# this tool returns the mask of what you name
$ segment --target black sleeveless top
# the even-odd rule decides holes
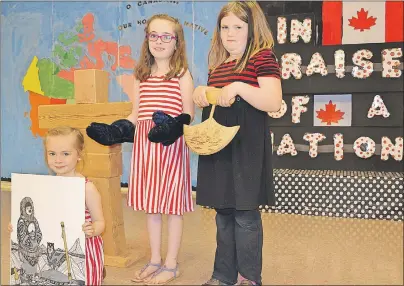
[[[230,107],[224,107],[216,106],[214,118],[219,124],[230,127],[240,124],[240,129],[230,144],[217,153],[206,156],[199,156],[197,184],[197,193],[196,204],[217,208],[234,208],[240,210],[249,210],[256,209],[261,205],[275,205],[275,197],[273,188],[272,161],[272,148],[269,123],[270,119],[267,113],[255,108],[238,96],[234,104]],[[241,74],[233,71],[236,61],[224,63],[209,74],[208,85],[220,88],[236,81],[240,81],[258,87],[258,77],[275,77],[280,79],[280,69],[275,56],[271,50],[266,49],[259,52],[250,58]],[[209,116],[211,106],[203,108],[202,121],[206,120]]]

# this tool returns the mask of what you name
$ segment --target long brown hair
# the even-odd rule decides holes
[[[154,62],[154,58],[149,49],[149,45],[148,40],[146,36],[149,31],[149,27],[151,22],[156,19],[166,20],[170,22],[174,25],[174,30],[176,38],[176,48],[170,60],[170,71],[166,74],[165,79],[167,80],[177,76],[182,77],[188,69],[188,65],[187,61],[184,34],[182,26],[178,20],[166,14],[157,14],[149,18],[147,22],[144,30],[146,35],[142,46],[140,58],[134,72],[137,79],[141,81],[145,81],[149,77],[151,73],[151,68]]]
[[[229,54],[224,47],[220,37],[221,23],[222,19],[232,13],[242,21],[248,24],[248,35],[246,48],[242,57],[237,62],[235,69],[237,72],[241,72],[245,67],[248,60],[259,51],[265,49],[271,49],[274,45],[274,40],[265,16],[262,10],[256,1],[235,1],[227,4],[222,8],[218,16],[216,28],[214,32],[209,53],[208,61],[209,69],[213,70],[225,61],[229,56]]]

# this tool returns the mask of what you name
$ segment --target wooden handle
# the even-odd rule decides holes
[[[215,105],[217,104],[217,100],[220,95],[221,91],[221,89],[217,88],[209,88],[206,93],[207,101],[208,99],[209,104]],[[232,100],[231,98],[230,104],[233,104],[235,100],[235,98],[233,98]]]

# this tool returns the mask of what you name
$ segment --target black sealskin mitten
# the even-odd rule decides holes
[[[134,140],[135,129],[135,125],[130,121],[126,119],[121,119],[114,122],[110,125],[103,123],[98,123],[94,122],[89,125],[86,129],[87,135],[95,141],[102,145],[109,146],[126,142],[133,142]]]
[[[162,111],[157,111],[153,113],[152,118],[152,119],[155,124],[155,125],[159,125],[164,123],[168,120],[172,118],[171,116],[167,114]]]
[[[192,117],[188,114],[183,113],[176,117],[171,117],[171,116],[160,111],[158,111],[153,114],[153,119],[156,124],[156,126],[151,129],[148,134],[148,137],[151,142],[157,143],[161,143],[165,146],[168,146],[174,143],[177,139],[183,135],[183,125],[185,124],[189,125]]]

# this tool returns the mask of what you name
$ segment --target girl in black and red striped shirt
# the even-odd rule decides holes
[[[220,124],[226,126],[240,125],[239,132],[228,146],[213,155],[199,157],[197,195],[197,204],[216,208],[217,240],[217,247],[212,278],[204,285],[232,285],[237,282],[241,285],[261,285],[263,232],[261,217],[258,209],[260,205],[275,205],[275,197],[273,187],[271,138],[268,111],[279,111],[282,100],[282,92],[278,62],[272,50],[274,41],[262,10],[256,2],[237,1],[227,4],[220,11],[209,54],[209,72],[207,85],[196,88],[193,95],[194,102],[203,109],[202,120],[207,120],[211,109],[206,98],[206,91],[213,87],[221,88],[221,95],[218,100],[214,118]],[[235,101],[231,106],[230,102],[234,97]]]

